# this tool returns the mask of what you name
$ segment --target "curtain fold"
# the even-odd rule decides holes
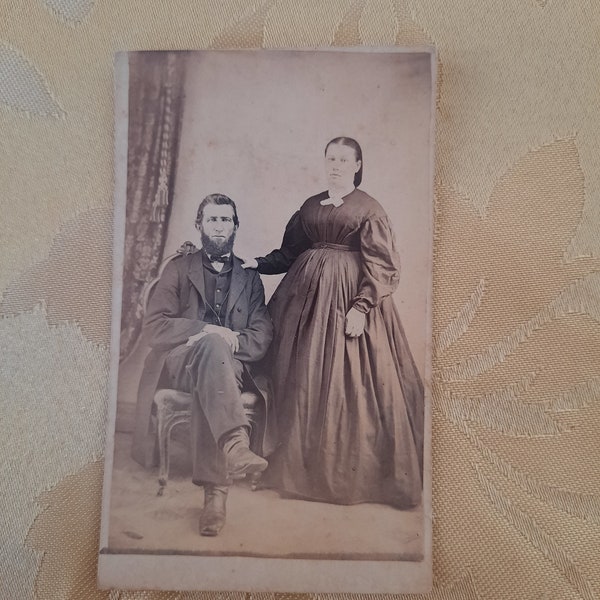
[[[164,53],[140,52],[131,54],[129,60],[129,109],[127,195],[121,328],[121,359],[127,357],[132,351],[140,334],[143,314],[142,297],[144,286],[156,276],[162,260],[172,203],[183,107],[184,84],[186,53],[170,52]]]

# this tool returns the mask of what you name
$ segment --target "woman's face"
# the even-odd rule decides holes
[[[354,176],[361,167],[361,161],[356,160],[354,149],[346,145],[340,144],[331,144],[327,149],[325,156],[325,168],[329,187],[347,188],[353,186]]]

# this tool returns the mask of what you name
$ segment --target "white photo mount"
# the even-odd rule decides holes
[[[241,221],[234,250],[239,257],[261,256],[279,245],[287,221],[305,199],[325,189],[322,165],[325,144],[339,134],[357,138],[363,149],[365,176],[361,187],[382,203],[392,223],[402,264],[400,288],[393,294],[424,386],[424,450],[422,503],[407,511],[376,504],[345,505],[280,498],[275,490],[251,491],[245,486],[231,488],[225,529],[214,539],[199,536],[198,519],[202,506],[202,489],[193,485],[185,463],[173,468],[163,495],[158,497],[157,471],[144,469],[130,458],[130,429],[143,353],[143,339],[123,359],[123,307],[141,300],[125,296],[124,278],[131,255],[125,252],[136,216],[132,211],[131,178],[144,176],[132,173],[131,89],[143,83],[143,73],[132,71],[131,55],[164,55],[168,53],[120,53],[116,57],[115,144],[115,206],[110,393],[98,575],[101,588],[316,593],[426,593],[432,585],[431,488],[431,297],[436,56],[433,48],[357,48],[171,52],[172,64],[185,60],[181,107],[176,166],[170,172],[161,260],[188,239],[201,246],[193,224],[199,201],[208,194],[218,192],[231,196],[237,205]],[[262,275],[268,300],[282,277]],[[157,128],[158,140],[148,134],[148,144],[157,144],[153,155],[160,163],[163,128]],[[178,442],[180,454],[186,443],[184,434]],[[254,517],[259,525],[243,529]]]

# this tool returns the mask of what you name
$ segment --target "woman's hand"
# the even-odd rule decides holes
[[[358,337],[363,334],[366,320],[366,315],[353,307],[347,312],[346,319],[345,334],[350,337]]]
[[[255,271],[258,267],[258,263],[256,259],[252,258],[250,259],[244,259],[244,261],[242,265],[242,268],[246,269],[250,268],[251,269],[255,269]]]

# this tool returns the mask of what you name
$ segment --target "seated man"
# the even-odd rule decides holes
[[[268,461],[249,450],[249,425],[241,399],[242,380],[252,385],[251,364],[264,356],[272,339],[273,329],[264,301],[264,290],[258,272],[241,268],[242,261],[232,254],[233,245],[239,222],[235,203],[223,194],[211,194],[201,202],[197,212],[196,227],[201,233],[202,251],[173,259],[165,268],[150,299],[144,325],[152,349],[146,361],[140,382],[132,456],[146,468],[155,463],[155,432],[151,423],[151,407],[155,391],[160,386],[192,393],[192,433],[193,483],[204,486],[204,508],[200,521],[200,534],[207,536],[216,536],[224,525],[226,498],[231,480],[264,471]]]

